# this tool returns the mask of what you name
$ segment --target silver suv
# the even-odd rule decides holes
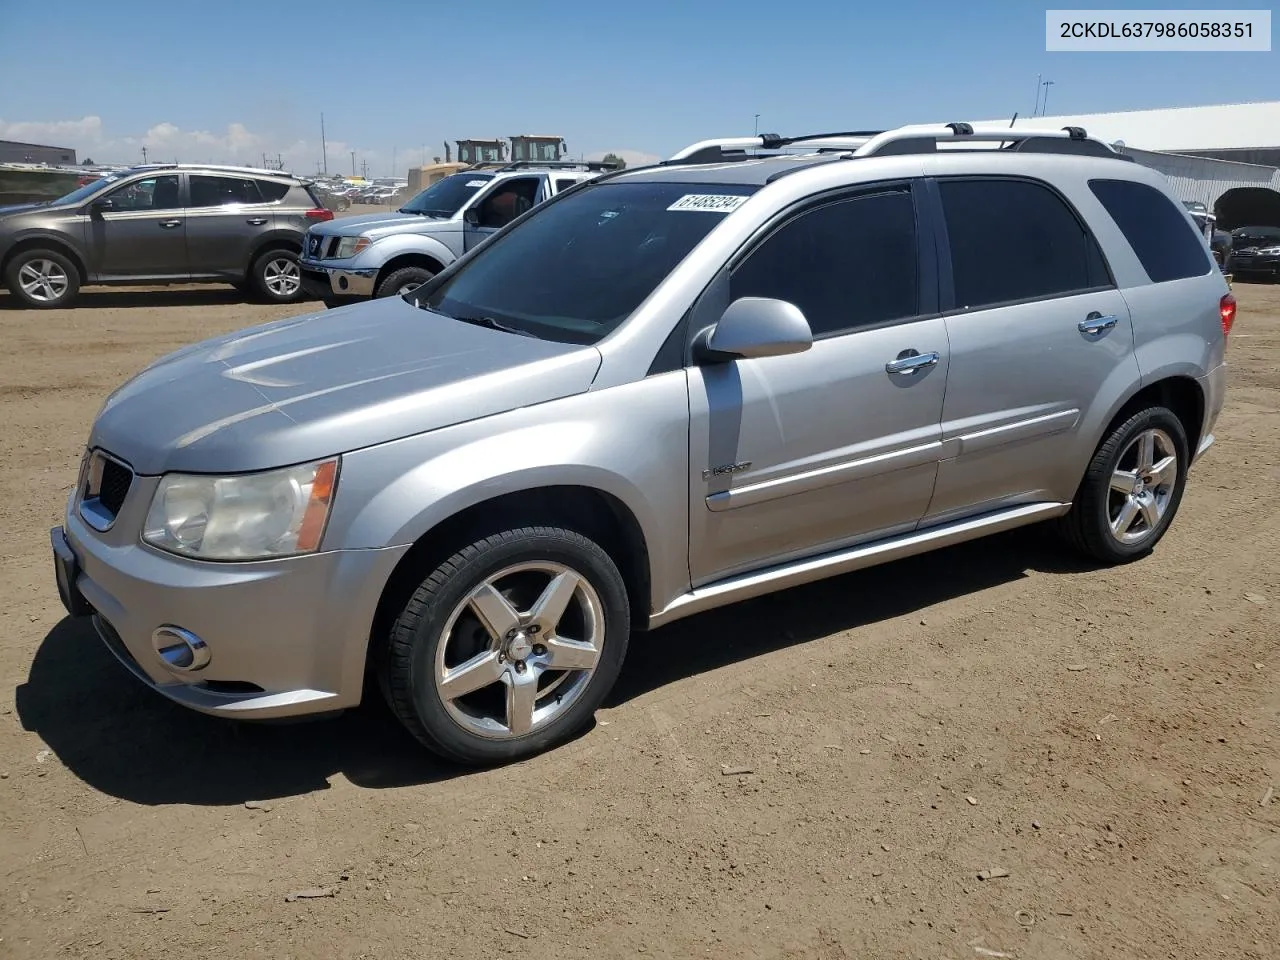
[[[398,211],[345,218],[310,228],[305,242],[302,263],[304,285],[308,292],[331,306],[377,297],[404,295],[424,283],[496,231],[539,203],[613,167],[609,164],[565,161],[519,162],[477,166],[439,180],[400,207]]]
[[[319,713],[358,704],[368,671],[402,721],[426,746],[463,763],[501,762],[549,748],[585,727],[618,675],[632,634],[719,605],[1043,520],[1058,522],[1069,543],[1101,565],[1135,560],[1160,541],[1177,512],[1192,461],[1208,448],[1224,396],[1224,350],[1236,307],[1202,237],[1159,173],[1123,160],[1079,130],[977,130],[958,124],[799,140],[770,136],[698,144],[660,164],[606,175],[540,205],[410,294],[277,322],[191,346],[155,363],[109,396],[92,427],[80,475],[52,541],[59,592],[72,614],[92,616],[103,639],[138,678],[172,700],[209,714],[247,719]]]
[[[278,170],[210,165],[149,164],[106,175],[57,200],[0,209],[0,275],[13,296],[30,308],[70,307],[82,286],[96,284],[230,283],[269,302],[288,303],[302,298],[297,258],[307,226],[334,218],[310,190],[309,182]]]

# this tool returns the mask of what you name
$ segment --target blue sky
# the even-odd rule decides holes
[[[350,150],[369,162],[371,175],[388,175],[395,150],[397,171],[442,152],[442,140],[529,132],[562,134],[574,155],[612,150],[662,156],[703,137],[750,133],[757,112],[761,130],[789,133],[1031,114],[1038,73],[1050,80],[1049,113],[1078,113],[1280,98],[1280,53],[1045,53],[1044,4],[1002,2],[912,2],[656,0],[588,4],[498,0],[472,4],[358,0],[279,4],[233,0],[205,4],[124,0],[112,2],[0,0],[0,137],[70,145],[100,162],[141,160],[141,145],[149,145],[152,159],[261,161],[261,152],[285,154],[286,166],[310,171],[320,159],[319,116],[324,111],[331,169],[351,170]],[[1261,3],[1201,3],[1190,9],[1262,7]]]

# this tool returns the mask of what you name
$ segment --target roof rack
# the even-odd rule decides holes
[[[750,150],[776,151],[796,145],[821,152],[845,150],[853,157],[860,158],[881,155],[935,152],[939,143],[965,143],[984,142],[999,143],[1003,148],[1028,152],[1048,152],[1097,155],[1129,159],[1099,139],[1089,137],[1084,128],[1071,126],[1059,129],[987,127],[977,129],[968,122],[955,122],[943,125],[909,125],[885,131],[863,131],[815,134],[793,137],[783,137],[776,134],[706,140],[690,145],[672,156],[663,164],[687,164],[714,163],[748,158]]]
[[[294,173],[279,169],[236,165],[192,163],[146,163],[131,166],[127,169],[135,171],[158,169],[199,170],[211,170],[269,175],[298,179]]]

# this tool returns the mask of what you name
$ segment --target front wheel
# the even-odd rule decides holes
[[[375,293],[375,297],[402,296],[414,290],[434,277],[436,272],[420,266],[408,266],[396,270],[386,276],[379,284]]]
[[[1166,407],[1154,406],[1135,412],[1109,434],[1096,451],[1069,513],[1063,519],[1064,532],[1076,548],[1092,559],[1108,565],[1124,563],[1149,553],[1163,536],[1176,515],[1183,493],[1190,461],[1189,445],[1184,427],[1176,415]]]
[[[285,249],[273,249],[261,254],[254,262],[250,270],[250,276],[254,291],[265,300],[274,303],[292,303],[302,299],[303,291],[297,254]]]
[[[26,306],[41,309],[51,309],[69,306],[77,296],[80,285],[80,276],[77,268],[67,257],[55,250],[34,249],[21,252],[12,258],[5,271],[5,280],[11,293]]]
[[[614,562],[596,543],[571,530],[548,527],[513,529],[475,541],[440,564],[420,585],[395,621],[381,666],[383,693],[400,720],[426,746],[450,760],[473,765],[501,763],[528,757],[563,742],[585,727],[618,676],[629,642],[630,614],[625,584]]]

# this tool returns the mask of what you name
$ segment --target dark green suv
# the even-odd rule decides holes
[[[334,217],[305,181],[279,170],[203,165],[155,164],[106,175],[54,201],[0,208],[0,277],[14,298],[29,308],[69,307],[82,286],[96,284],[228,283],[269,301],[287,303],[303,298],[297,259],[308,226]]]

